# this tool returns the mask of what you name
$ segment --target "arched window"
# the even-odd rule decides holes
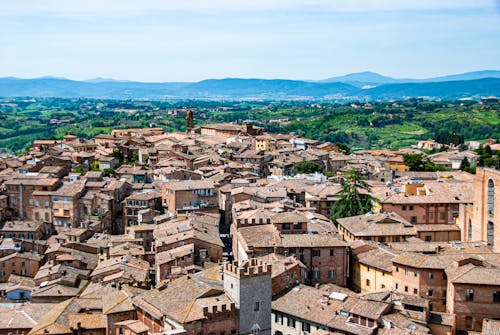
[[[468,222],[468,227],[467,231],[468,235],[468,241],[472,240],[472,222],[470,218]]]
[[[487,204],[488,214],[490,215],[494,215],[495,210],[494,206],[495,198],[495,188],[494,181],[491,179],[488,180],[487,197]]]

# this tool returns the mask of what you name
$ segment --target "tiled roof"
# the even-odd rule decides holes
[[[338,224],[357,237],[374,236],[416,236],[416,228],[399,215],[395,213],[380,213],[378,214],[367,214],[337,219]]]
[[[378,248],[371,250],[358,254],[357,257],[359,263],[387,272],[392,272],[392,259],[399,254]]]

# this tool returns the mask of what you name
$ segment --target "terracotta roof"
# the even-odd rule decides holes
[[[145,325],[145,324],[138,320],[125,320],[127,321],[123,321],[115,323],[116,326],[120,326],[129,328],[131,331],[137,334],[140,333],[147,332],[149,331],[149,327]]]
[[[380,213],[378,214],[367,214],[337,219],[338,224],[357,237],[374,236],[416,236],[416,228],[399,215],[395,213]]]
[[[361,253],[356,256],[359,263],[387,272],[392,272],[392,259],[399,254],[393,252],[378,248],[365,252]]]

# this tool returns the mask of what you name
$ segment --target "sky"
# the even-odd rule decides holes
[[[277,78],[315,80],[356,72],[371,71],[398,78],[422,78],[480,70],[500,70],[500,0],[177,0],[0,0],[0,77],[12,76],[23,78],[54,76],[82,80],[99,77],[152,82],[195,81],[211,78]]]

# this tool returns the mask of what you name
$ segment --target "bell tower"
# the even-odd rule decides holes
[[[186,113],[186,132],[188,133],[192,132],[191,131],[194,127],[194,117],[192,112],[189,108]]]

